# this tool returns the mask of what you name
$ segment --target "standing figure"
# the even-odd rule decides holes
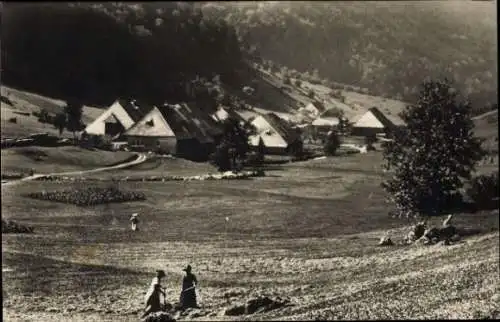
[[[195,275],[191,273],[192,268],[188,264],[184,270],[186,274],[183,279],[182,284],[182,289],[180,299],[180,305],[182,310],[189,308],[199,308],[197,304],[196,293],[195,289],[198,283]]]
[[[139,220],[138,219],[138,213],[133,213],[130,219],[131,224],[131,228],[133,231],[137,231],[139,230],[138,225]]]
[[[161,285],[161,281],[166,275],[163,270],[157,270],[157,276],[153,278],[150,287],[147,292],[145,298],[145,304],[146,306],[145,311],[142,317],[143,318],[151,313],[162,311],[161,304],[162,303],[161,298],[163,296],[164,303],[165,301],[166,295],[164,290],[163,290]]]

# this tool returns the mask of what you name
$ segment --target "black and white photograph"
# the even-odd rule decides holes
[[[500,283],[497,1],[440,0],[432,1],[290,1],[0,2],[2,320],[48,322],[280,321],[500,319]]]

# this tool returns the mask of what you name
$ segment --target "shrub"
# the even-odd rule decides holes
[[[324,149],[324,153],[328,156],[333,156],[337,150],[340,146],[340,140],[338,134],[334,131],[330,131],[325,141],[323,149]]]
[[[475,177],[470,180],[470,185],[466,191],[468,197],[479,207],[489,207],[493,206],[498,203],[499,191],[499,181],[498,171],[488,175],[480,175]]]
[[[283,84],[287,85],[291,85],[291,81],[289,77],[287,76],[285,76],[283,82]]]
[[[32,233],[35,231],[32,227],[20,224],[13,221],[1,219],[2,231],[2,233]]]
[[[301,87],[302,83],[302,81],[301,80],[297,78],[295,81],[295,86],[297,87]]]
[[[315,93],[311,88],[308,92],[307,96],[310,98],[314,98],[315,97]]]

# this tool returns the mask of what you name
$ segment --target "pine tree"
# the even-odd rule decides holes
[[[469,179],[476,163],[483,157],[484,153],[481,147],[481,141],[473,135],[473,123],[471,117],[471,108],[468,102],[459,100],[458,94],[451,86],[451,82],[446,81],[424,81],[419,98],[416,105],[407,107],[400,115],[408,126],[403,130],[395,131],[393,141],[384,144],[385,169],[394,171],[392,177],[381,185],[390,194],[389,199],[395,203],[400,215],[407,214],[428,216],[440,213],[454,194],[463,184],[461,179]]]

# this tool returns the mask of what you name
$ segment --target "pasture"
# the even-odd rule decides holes
[[[470,228],[478,232],[451,246],[405,246],[397,244],[413,221],[388,217],[391,206],[385,203],[380,183],[382,177],[380,152],[268,166],[265,177],[230,181],[154,182],[87,182],[93,186],[117,185],[122,189],[145,193],[147,200],[83,207],[21,197],[24,193],[70,189],[82,184],[33,181],[2,187],[2,217],[35,227],[34,235],[2,235],[3,314],[6,321],[28,320],[79,321],[137,321],[143,306],[143,296],[156,269],[166,270],[167,299],[172,302],[178,301],[182,268],[190,262],[199,279],[203,308],[193,320],[236,320],[354,319],[461,318],[499,317],[498,211],[455,215],[453,225]],[[92,174],[106,178],[128,176],[135,170],[144,175],[187,175],[187,171],[210,172],[210,166],[200,164],[187,166],[187,161],[161,159],[110,173]],[[220,315],[224,308],[246,300],[256,294],[289,298],[293,305],[270,312],[238,317]],[[130,231],[128,218],[132,212],[140,212],[140,232]],[[378,239],[389,230],[396,245],[391,247],[377,247]],[[431,224],[439,225],[443,218],[433,218]]]

